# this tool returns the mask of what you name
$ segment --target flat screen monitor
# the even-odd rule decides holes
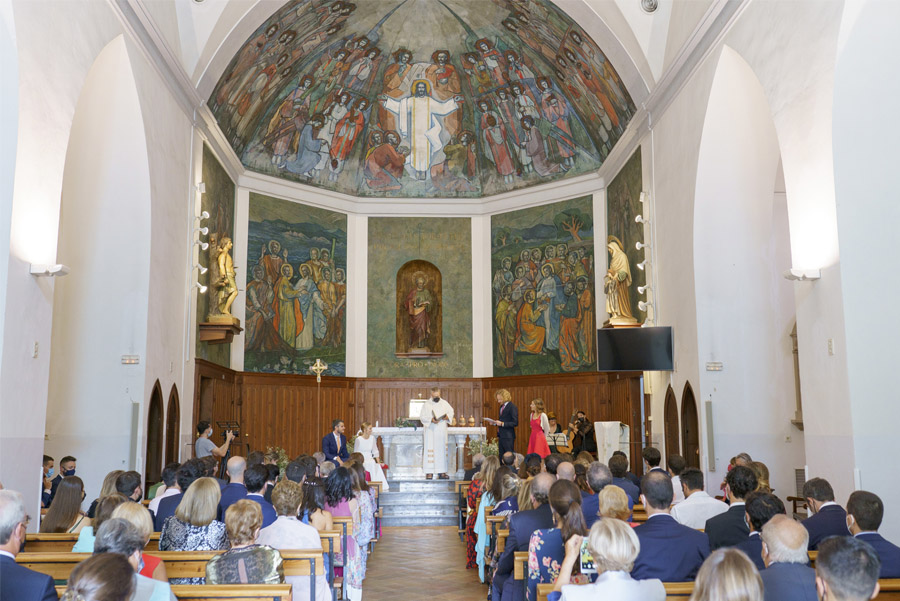
[[[598,330],[597,354],[598,358],[598,371],[670,371],[674,370],[673,355],[673,336],[671,327],[638,327],[636,328],[606,328]]]

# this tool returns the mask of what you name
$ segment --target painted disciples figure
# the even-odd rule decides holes
[[[276,297],[274,325],[283,341],[293,348],[297,336],[304,327],[303,317],[298,300],[299,294],[293,287],[290,281],[293,276],[293,267],[286,263],[281,266],[281,276],[275,287]]]
[[[606,307],[609,314],[609,324],[614,325],[625,325],[638,323],[631,312],[630,289],[632,282],[632,277],[628,260],[621,243],[615,236],[609,236],[608,241],[608,248],[610,255],[609,267],[604,280],[604,287],[606,294]]]
[[[483,134],[484,147],[482,147],[486,157],[493,163],[498,173],[503,179],[504,183],[509,184],[513,183],[516,170],[510,150],[507,144],[507,135],[506,130],[502,122],[498,122],[493,114],[487,114]]]
[[[549,93],[542,101],[542,111],[546,120],[553,126],[555,135],[550,137],[549,143],[552,158],[561,160],[564,166],[571,168],[574,164],[574,153],[575,145],[569,122],[569,109],[567,103],[561,102],[555,94]]]
[[[431,389],[431,399],[424,403],[419,417],[423,425],[423,469],[426,479],[432,479],[436,473],[439,479],[449,479],[448,472],[447,444],[449,423],[454,419],[454,412],[452,406],[445,400],[441,398],[441,389],[436,387]]]
[[[497,355],[495,364],[499,367],[511,368],[516,364],[514,355],[516,340],[516,318],[517,314],[515,305],[512,299],[512,287],[506,284],[501,291],[495,314],[495,321],[498,333],[497,344]]]
[[[377,66],[377,61],[380,51],[378,48],[372,48],[366,52],[363,56],[357,59],[348,71],[345,86],[353,90],[360,92],[364,92],[369,80]]]
[[[431,172],[432,182],[436,188],[444,192],[467,192],[477,190],[476,186],[472,182],[476,176],[476,158],[473,150],[474,142],[474,134],[469,131],[463,131],[457,139],[444,147],[445,158],[443,162],[433,166]]]
[[[431,314],[435,309],[435,300],[433,294],[425,287],[426,278],[423,272],[416,272],[414,276],[415,286],[407,295],[405,302],[406,309],[409,317],[409,349],[427,349],[427,338],[431,333]]]
[[[511,270],[511,257],[502,257],[500,267],[495,274],[492,281],[492,290],[498,294],[506,287],[512,284],[514,280],[514,276]]]
[[[267,281],[265,269],[262,265],[256,264],[252,271],[253,279],[247,286],[246,294],[247,298],[245,319],[246,323],[246,350],[255,351],[269,351],[288,350],[292,348],[283,342],[274,324],[276,313],[276,296],[275,291],[271,284]]]
[[[322,272],[322,263],[319,258],[319,249],[314,247],[309,250],[309,260],[305,262],[301,265],[301,275],[302,273],[302,268],[307,267],[313,280],[317,284],[321,280]]]
[[[384,143],[379,143],[368,151],[365,161],[364,174],[368,187],[374,190],[386,191],[399,190],[402,186],[400,182],[409,150],[406,146],[401,147],[399,135],[393,131],[389,131],[384,134]],[[373,133],[373,140],[377,139]]]
[[[387,96],[399,101],[403,97],[407,82],[407,78],[413,67],[410,63],[412,59],[412,53],[404,48],[400,48],[393,55],[395,62],[386,69],[383,78],[382,93]],[[378,106],[379,125],[386,131],[396,129],[397,125],[395,116],[383,106]]]
[[[571,281],[565,284],[564,289],[565,301],[560,307],[561,324],[560,329],[559,350],[562,370],[567,372],[576,371],[581,367],[580,348],[580,337],[582,317],[578,298],[576,291],[575,282]]]
[[[294,286],[303,318],[303,326],[296,338],[294,344],[294,348],[299,351],[309,350],[314,346],[316,341],[324,338],[326,333],[326,324],[323,311],[324,305],[318,287],[312,277],[310,267],[304,263],[300,268],[300,278]]]
[[[458,96],[461,92],[460,79],[455,67],[450,62],[450,53],[446,50],[438,50],[432,54],[432,65],[426,68],[425,76],[432,84],[433,96],[440,101],[445,101]],[[460,128],[460,112],[454,112],[444,117],[444,126],[452,136],[456,136]]]
[[[485,64],[476,53],[472,52],[463,55],[463,67],[464,71],[468,77],[471,86],[476,89],[478,94],[482,94],[488,92],[492,86],[492,81],[491,76]]]
[[[399,100],[381,94],[380,99],[385,109],[397,116],[401,140],[410,149],[410,153],[406,158],[406,163],[414,171],[416,179],[424,181],[428,174],[435,154],[441,151],[445,142],[440,138],[444,128],[437,117],[448,115],[458,110],[462,96],[457,96],[445,101],[439,101],[432,98],[429,92],[430,81],[417,79],[411,91],[413,95]]]
[[[593,294],[587,278],[579,278],[576,283],[576,291],[578,298],[579,312],[581,316],[581,331],[579,336],[581,357],[582,365],[588,366],[594,364],[596,360],[595,350],[596,340],[596,323],[594,311],[594,303]]]
[[[263,245],[261,252],[261,257],[258,264],[264,268],[266,279],[270,285],[274,287],[276,282],[281,276],[281,265],[287,261],[288,255],[287,249],[282,249],[280,242],[276,240],[270,240],[268,245]]]
[[[364,111],[368,108],[368,100],[364,98],[359,98],[355,105],[336,125],[335,132],[330,146],[329,181],[336,181],[343,169],[347,158],[354,147],[357,138],[363,130],[365,119]]]
[[[322,279],[317,284],[322,302],[322,311],[325,317],[325,333],[322,337],[323,340],[328,339],[328,328],[337,305],[337,291],[332,279],[332,269],[329,267],[322,267]]]
[[[336,302],[329,315],[326,315],[327,321],[327,333],[325,338],[323,344],[327,346],[336,347],[340,346],[343,336],[343,320],[345,311],[346,297],[346,283],[343,269],[337,268],[335,271],[335,278],[334,285]]]
[[[297,157],[292,161],[286,162],[284,166],[288,171],[309,178],[313,177],[317,174],[323,148],[328,149],[327,144],[318,136],[326,120],[320,113],[312,117],[302,129],[298,143]]]
[[[525,294],[523,303],[517,314],[517,327],[518,331],[515,348],[516,352],[523,352],[533,354],[542,354],[547,330],[542,325],[538,325],[545,306],[536,302],[536,294],[534,290],[527,290]]]
[[[534,127],[534,119],[529,115],[522,117],[521,122],[525,135],[524,151],[529,158],[529,163],[528,170],[536,172],[542,176],[548,176],[557,173],[561,170],[560,166],[549,162],[547,158],[543,137],[538,129]]]
[[[562,300],[563,288],[559,277],[554,274],[551,265],[545,263],[541,270],[542,278],[537,285],[536,296],[539,303],[546,305],[542,315],[542,322],[546,332],[545,343],[545,348],[551,350],[558,349],[560,321],[560,316],[557,306]]]

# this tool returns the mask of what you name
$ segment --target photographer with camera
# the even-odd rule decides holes
[[[233,431],[229,430],[225,432],[225,441],[222,445],[217,447],[209,438],[213,431],[209,421],[202,421],[197,424],[197,429],[199,436],[195,444],[195,458],[203,458],[209,456],[214,456],[220,458],[225,457],[228,452],[229,447],[235,436]]]
[[[587,419],[584,411],[576,410],[568,426],[568,434],[572,449],[571,454],[576,455],[582,451],[587,451],[595,456],[597,453],[597,446],[593,423]]]

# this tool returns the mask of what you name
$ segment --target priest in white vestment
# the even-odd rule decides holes
[[[406,163],[415,173],[415,177],[420,180],[425,180],[430,170],[433,158],[443,147],[445,143],[441,136],[443,128],[437,117],[449,114],[459,109],[458,101],[463,97],[459,96],[443,101],[435,100],[429,93],[430,82],[426,80],[418,80],[413,83],[412,95],[399,100],[386,95],[381,95],[380,100],[385,109],[397,116],[398,127],[401,138],[401,146],[409,147],[409,153],[406,158]]]
[[[426,479],[432,479],[435,473],[439,479],[450,479],[447,474],[448,466],[447,445],[449,424],[454,415],[453,409],[447,401],[441,398],[440,388],[431,388],[431,399],[424,403],[419,417],[422,422],[424,430],[423,461],[423,470],[426,475]]]

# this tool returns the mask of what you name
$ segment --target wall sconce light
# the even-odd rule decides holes
[[[651,289],[651,286],[648,284],[649,285],[639,286],[637,288],[639,294],[643,294],[647,291]]]
[[[647,224],[649,223],[649,219],[642,218],[644,217],[640,214],[635,217],[635,223],[643,224]]]
[[[637,250],[641,250],[646,248],[650,248],[650,246],[651,245],[640,242],[635,243],[635,247]]]
[[[208,272],[208,268],[198,264],[195,264],[193,267],[196,269],[198,269],[200,274],[205,274]]]
[[[61,264],[30,264],[30,274],[37,277],[60,277],[69,274],[71,270],[68,266]]]
[[[200,228],[196,228],[195,227],[194,232],[198,232],[203,235],[207,235],[209,230],[208,231],[208,227],[202,227]]]
[[[821,278],[821,269],[802,269],[792,268],[784,272],[783,277],[788,280],[793,281],[813,281]]]
[[[639,310],[643,312],[647,312],[648,308],[652,306],[652,302],[648,301],[639,301],[638,306]]]
[[[636,264],[636,266],[638,269],[643,271],[649,263],[649,259],[645,259],[645,260],[641,262]]]
[[[194,284],[199,290],[200,294],[205,294],[207,291],[207,286],[203,285],[198,282]]]
[[[207,242],[203,242],[199,240],[195,240],[197,241],[194,241],[194,245],[198,245],[202,248],[201,249],[205,251],[209,248],[209,244]]]

